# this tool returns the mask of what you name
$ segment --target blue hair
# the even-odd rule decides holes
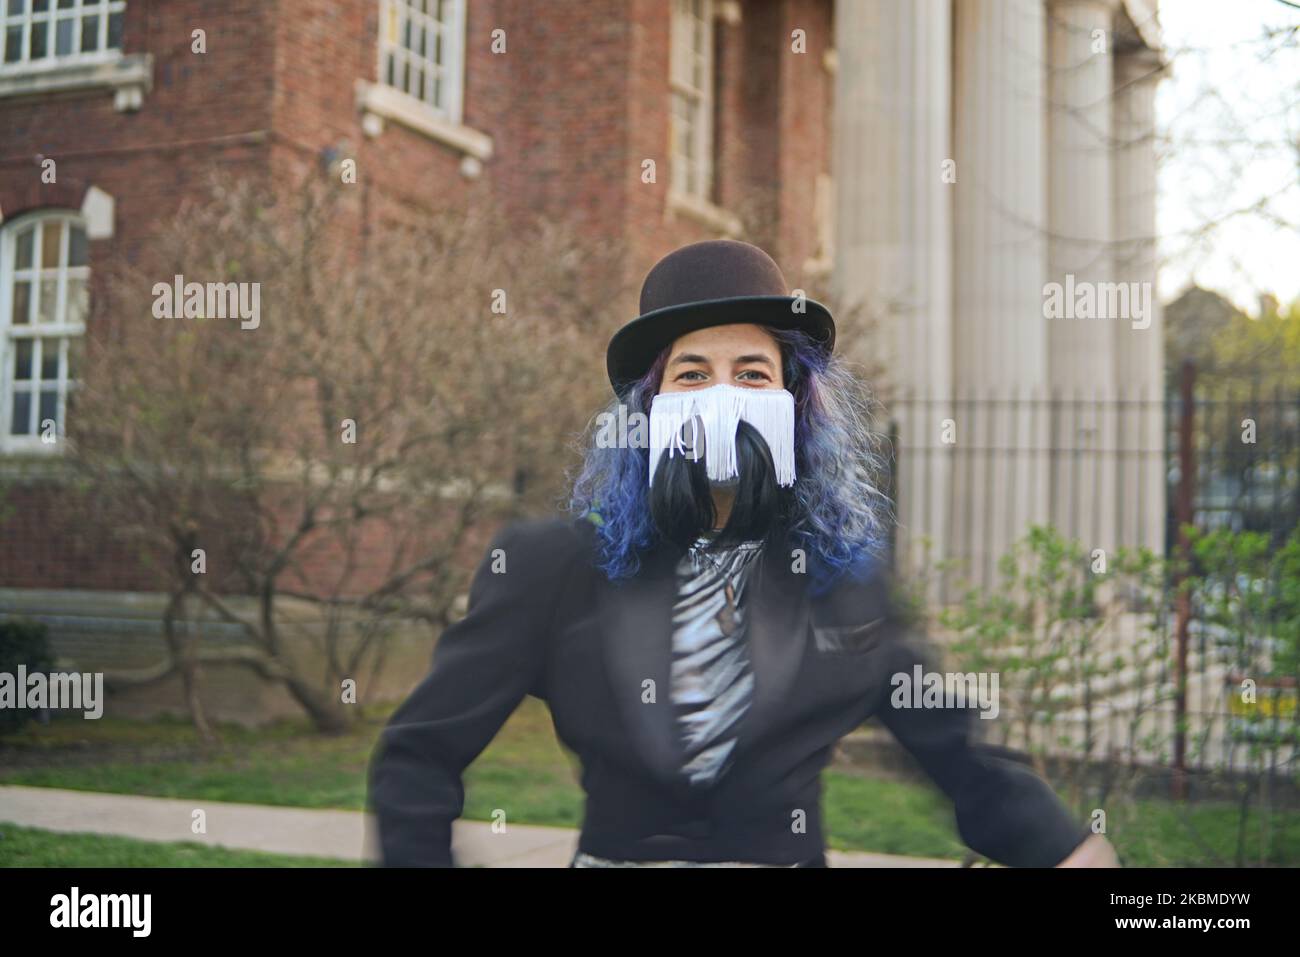
[[[813,593],[822,593],[844,573],[860,576],[887,546],[892,507],[880,484],[886,468],[878,437],[870,428],[869,402],[861,385],[839,358],[829,354],[803,331],[767,329],[781,347],[786,388],[794,395],[796,472],[789,529],[791,544],[805,551]],[[571,512],[596,524],[600,554],[597,564],[611,580],[630,577],[640,568],[640,555],[659,540],[649,505],[649,450],[644,447],[607,447],[598,438],[624,407],[624,420],[638,412],[648,417],[669,353],[666,347],[641,379],[623,388],[589,425],[583,463],[574,480],[568,506]]]

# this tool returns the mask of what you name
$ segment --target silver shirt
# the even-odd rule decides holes
[[[694,786],[707,787],[724,772],[732,756],[741,722],[751,705],[754,683],[745,636],[744,600],[748,575],[762,549],[758,542],[747,542],[707,554],[700,549],[708,540],[701,538],[677,564],[677,596],[673,610],[672,701],[686,757],[683,770]]]

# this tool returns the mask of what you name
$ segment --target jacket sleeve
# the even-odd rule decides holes
[[[454,867],[451,849],[452,823],[464,810],[463,770],[481,753],[540,677],[544,665],[546,639],[558,597],[559,571],[565,567],[554,536],[522,533],[525,523],[516,523],[497,534],[472,579],[466,616],[444,630],[435,647],[431,670],[394,713],[382,731],[370,764],[370,800],[377,828],[382,865]]]
[[[1053,867],[1063,860],[1091,834],[1068,810],[1046,781],[1022,764],[999,757],[976,739],[977,712],[970,708],[906,708],[893,706],[894,674],[912,675],[918,663],[924,673],[937,670],[938,654],[924,641],[907,637],[899,626],[886,644],[888,681],[875,713],[953,803],[959,835],[968,847],[1000,864],[1016,867]]]

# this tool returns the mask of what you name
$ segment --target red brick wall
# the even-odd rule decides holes
[[[150,52],[154,58],[153,87],[137,113],[116,113],[110,92],[99,90],[0,102],[0,126],[5,132],[0,160],[0,207],[8,220],[33,204],[58,205],[64,197],[41,183],[37,154],[56,160],[59,184],[95,185],[115,197],[117,234],[109,250],[94,249],[95,256],[120,254],[120,245],[138,241],[158,218],[175,210],[184,198],[197,192],[205,171],[214,165],[252,170],[265,166],[271,115],[272,5],[254,0],[171,0],[165,3],[128,2],[124,30],[124,53]],[[206,30],[207,53],[191,53],[191,31]]]
[[[715,22],[718,118],[715,133],[715,203],[743,219],[754,232],[743,237],[763,247],[778,261],[792,286],[802,285],[802,263],[816,251],[816,229],[812,214],[817,173],[830,170],[830,105],[834,79],[823,67],[823,50],[833,45],[833,0],[744,0],[739,23]],[[665,223],[665,201],[671,177],[667,153],[669,113],[669,4],[660,0],[628,0],[634,22],[629,119],[628,214],[624,225],[629,274],[637,284],[657,259],[678,245],[717,236],[706,227],[680,215]],[[640,184],[640,160],[654,156],[660,169],[657,185]],[[791,30],[802,28],[807,36],[807,53],[791,53]]]

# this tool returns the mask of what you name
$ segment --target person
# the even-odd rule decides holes
[[[876,715],[953,803],[960,838],[976,852],[1007,866],[1108,866],[1117,863],[1109,843],[1076,820],[1041,777],[979,743],[971,708],[896,708],[895,686],[936,659],[891,603],[886,546],[890,507],[878,480],[882,465],[855,380],[834,351],[835,325],[825,305],[790,294],[778,265],[758,247],[730,239],[684,245],[661,259],[643,280],[640,315],[612,336],[605,358],[614,399],[594,430],[565,516],[511,523],[493,540],[471,583],[467,614],[441,634],[430,671],[382,729],[369,772],[382,863],[389,866],[454,866],[451,825],[464,809],[462,774],[528,693],[547,701],[558,737],[580,760],[586,812],[571,866],[826,866],[820,778],[839,739]]]

